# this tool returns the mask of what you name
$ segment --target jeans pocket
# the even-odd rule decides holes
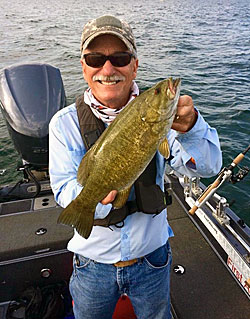
[[[157,249],[151,253],[145,256],[145,260],[147,264],[150,268],[158,269],[163,268],[168,266],[172,259],[172,255],[170,246],[168,242],[166,244]]]
[[[73,275],[75,275],[76,276],[78,271],[80,271],[87,267],[90,264],[91,260],[90,258],[87,258],[83,256],[76,254],[75,253],[73,260]]]
[[[77,254],[75,254],[75,260],[74,260],[76,268],[79,269],[86,267],[91,261],[91,259]]]

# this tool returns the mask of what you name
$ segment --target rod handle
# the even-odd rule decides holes
[[[195,204],[189,211],[190,216],[191,215],[194,215],[196,211],[198,208]]]
[[[243,152],[242,154],[241,152],[233,161],[234,164],[237,165],[243,160],[244,156]]]

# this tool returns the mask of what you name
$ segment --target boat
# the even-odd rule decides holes
[[[0,86],[0,105],[10,136],[23,163],[17,168],[24,175],[19,182],[0,186],[0,232],[1,236],[0,255],[0,319],[7,319],[12,308],[12,318],[24,318],[25,303],[21,304],[24,292],[31,287],[39,288],[42,292],[45,287],[58,287],[61,283],[65,283],[64,298],[64,318],[73,318],[72,306],[67,287],[72,269],[72,253],[67,250],[67,243],[73,234],[73,229],[56,223],[62,209],[55,201],[51,190],[48,171],[48,125],[53,114],[66,105],[65,90],[59,69],[44,63],[26,63],[7,67],[1,71]],[[180,175],[168,168],[165,177],[165,192],[172,201],[168,208],[168,220],[175,234],[170,240],[173,253],[173,259],[171,281],[171,304],[173,319],[215,319],[230,318],[245,319],[249,318],[250,280],[250,228],[230,208],[226,199],[218,194],[218,188],[230,180],[234,182],[242,180],[247,174],[247,169],[236,172],[237,163],[222,170],[217,179],[216,187],[207,187],[198,179]],[[122,295],[118,302],[112,319],[132,319],[136,317],[128,295]],[[195,214],[189,214],[195,206]],[[243,151],[242,161],[247,153]]]

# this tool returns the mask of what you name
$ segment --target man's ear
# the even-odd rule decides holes
[[[134,73],[133,79],[135,79],[137,75],[137,72],[139,64],[139,60],[137,59],[136,59],[133,66],[133,75]]]

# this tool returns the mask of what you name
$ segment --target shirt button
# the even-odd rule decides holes
[[[124,240],[128,238],[128,237],[125,233],[122,238],[124,239]]]

